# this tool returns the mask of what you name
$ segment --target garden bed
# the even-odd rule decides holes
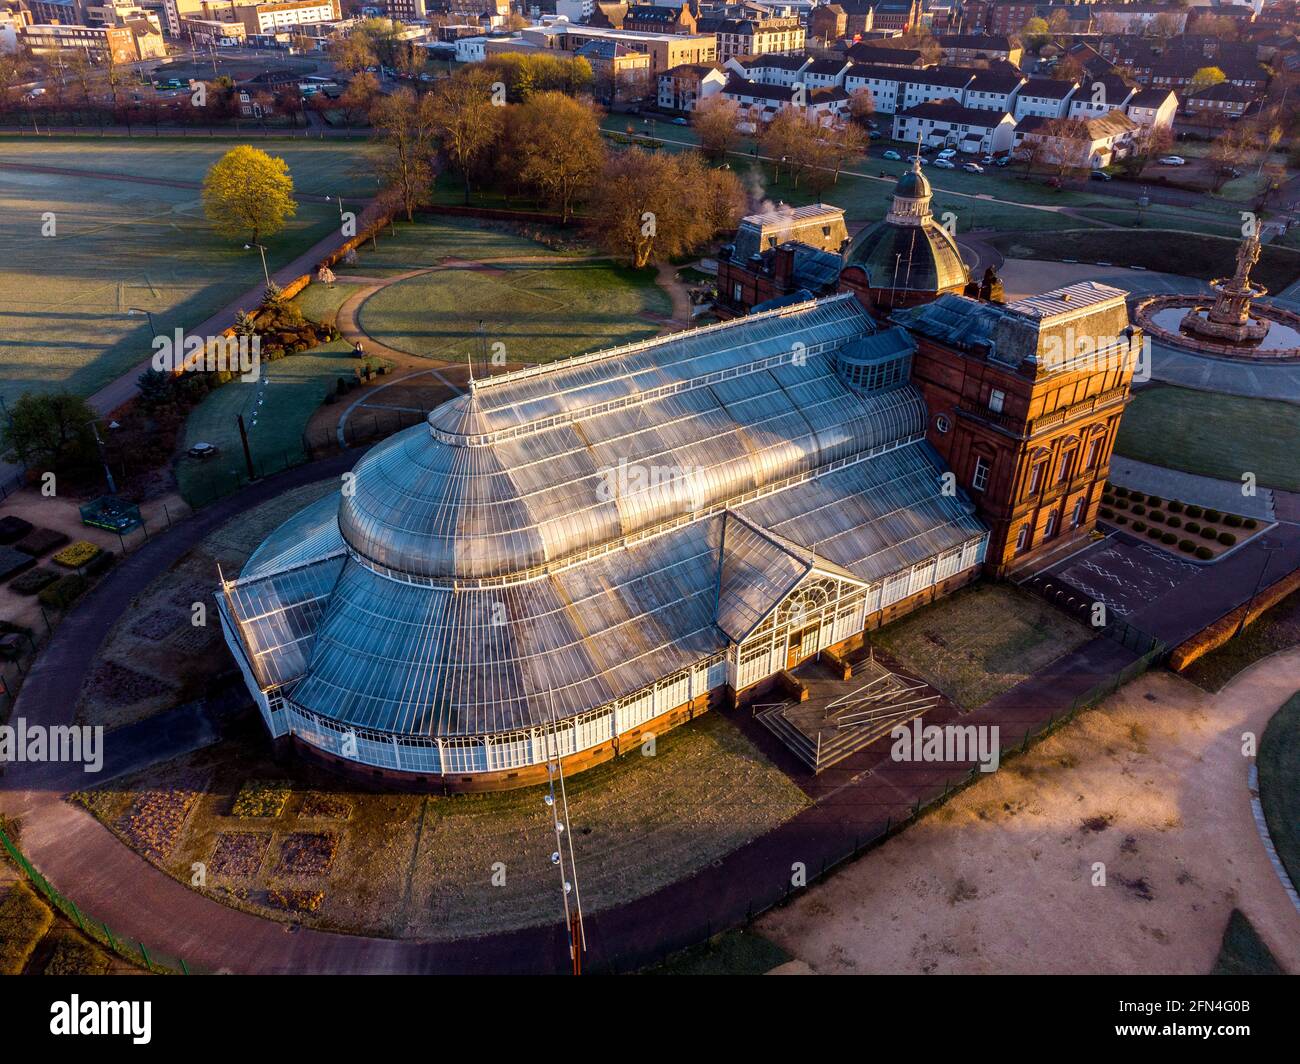
[[[1174,500],[1166,500],[1158,496],[1113,485],[1107,483],[1098,514],[1101,520],[1130,532],[1147,542],[1189,560],[1210,562],[1271,526],[1256,519]]]

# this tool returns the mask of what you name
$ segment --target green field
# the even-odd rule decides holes
[[[309,419],[339,376],[351,378],[357,362],[348,343],[337,341],[263,365],[260,380],[246,383],[235,379],[212,392],[190,413],[185,426],[184,449],[200,441],[215,444],[222,450],[218,457],[201,462],[182,455],[177,462],[177,479],[183,496],[199,505],[213,495],[224,494],[247,473],[236,417],[243,414],[255,468],[260,476],[299,463],[304,455],[302,436]]]
[[[870,634],[870,641],[892,655],[905,668],[930,683],[963,709],[974,709],[1012,687],[1091,638],[1093,633],[1034,595],[1005,584],[981,583],[919,610]]]
[[[544,246],[526,238],[485,229],[436,223],[398,228],[399,238],[382,241],[377,253],[366,252],[355,268],[359,274],[381,276],[427,267],[450,256],[478,261],[495,261],[491,268],[453,266],[407,278],[376,292],[360,307],[359,324],[374,339],[397,350],[425,357],[458,360],[479,352],[481,343],[503,344],[506,361],[541,362],[654,336],[672,306],[666,293],[656,285],[653,271],[629,271],[602,260],[556,255]]]
[[[0,269],[0,395],[10,402],[24,391],[64,388],[89,395],[149,355],[151,334],[146,316],[127,314],[132,307],[151,311],[158,333],[197,325],[262,281],[260,257],[237,242],[216,237],[204,218],[198,189],[0,168],[0,230],[7,234]],[[112,141],[84,138],[74,141],[1,141],[3,161],[199,182],[207,166],[234,142]],[[359,178],[348,175],[364,146],[267,143],[270,149],[284,154],[306,191],[364,189]],[[278,268],[330,233],[337,224],[336,206],[305,202],[287,229],[266,241],[269,267]],[[54,235],[42,236],[42,225],[53,215]]]
[[[1246,398],[1168,386],[1152,386],[1137,391],[1123,417],[1115,449],[1120,455],[1159,465],[1239,483],[1244,472],[1254,472],[1259,486],[1300,491],[1300,468],[1295,460],[1300,451],[1300,409],[1296,405],[1275,400]]]

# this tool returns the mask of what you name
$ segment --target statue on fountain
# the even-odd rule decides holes
[[[1260,243],[1255,226],[1250,226],[1238,248],[1235,273],[1232,278],[1218,278],[1209,283],[1217,294],[1214,304],[1208,310],[1201,306],[1193,307],[1182,320],[1181,329],[1207,338],[1234,343],[1248,343],[1261,341],[1269,332],[1269,322],[1250,316],[1252,301],[1266,294],[1266,287],[1250,282],[1250,272],[1260,257]]]

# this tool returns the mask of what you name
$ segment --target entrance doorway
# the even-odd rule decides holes
[[[815,624],[795,633],[791,633],[788,639],[786,669],[792,668],[802,661],[816,653],[817,649],[819,626]]]

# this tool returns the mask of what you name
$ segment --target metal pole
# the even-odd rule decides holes
[[[255,480],[256,475],[252,458],[246,429],[242,413],[237,414],[237,423],[239,430],[250,481]]]

